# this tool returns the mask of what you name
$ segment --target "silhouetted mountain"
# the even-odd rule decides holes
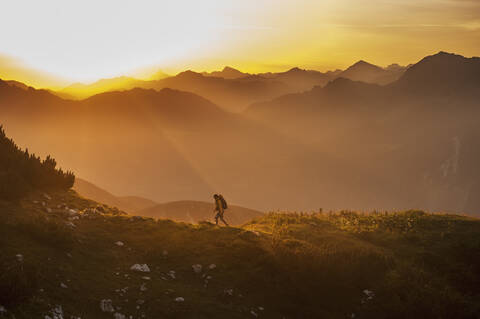
[[[215,214],[213,211],[214,207],[213,200],[212,203],[197,201],[176,201],[156,205],[136,212],[137,215],[149,217],[171,219],[177,221],[181,221],[191,223],[197,223],[201,221],[214,221]],[[243,207],[233,205],[229,205],[229,207],[225,212],[224,217],[227,222],[232,225],[241,225],[255,218],[264,215],[261,212]]]
[[[387,86],[357,82],[340,78],[331,82],[323,88],[318,87],[308,92],[288,95],[266,102],[254,104],[247,110],[246,115],[282,133],[291,136],[315,149],[321,149],[328,154],[335,154],[339,159],[359,164],[357,174],[365,173],[369,176],[362,181],[364,189],[370,189],[376,196],[367,200],[358,195],[362,192],[358,187],[350,199],[358,202],[355,206],[367,205],[368,201],[382,203],[377,207],[384,207],[388,201],[394,207],[420,207],[477,213],[479,185],[480,171],[472,162],[480,160],[479,143],[480,130],[476,122],[480,112],[477,106],[480,95],[478,81],[479,77],[478,58],[467,58],[442,53],[426,58],[409,68],[399,80]],[[352,189],[360,186],[348,185]]]
[[[292,88],[293,88],[294,92],[299,92],[309,90],[316,86],[323,86],[335,77],[318,71],[310,70],[305,70],[295,67],[285,72],[275,73],[270,73],[258,74],[261,76],[274,79],[285,83]]]
[[[466,58],[460,55],[452,54],[444,52],[439,52],[437,54],[425,57],[421,61],[410,67],[400,79],[391,86],[410,93],[435,95],[439,96],[452,95],[473,94],[479,92],[480,82],[480,57]]]
[[[226,66],[222,71],[204,72],[202,72],[202,75],[207,76],[218,77],[226,79],[236,79],[244,77],[249,75],[248,73],[244,73],[238,70],[228,66]]]
[[[269,99],[290,92],[292,89],[285,84],[276,80],[252,78],[248,77],[233,79],[229,79],[207,76],[191,71],[184,71],[175,76],[157,81],[149,81],[142,87],[158,89],[169,88],[192,92],[208,99],[230,111],[239,111],[243,110],[250,104],[254,102]]]
[[[393,82],[399,78],[404,71],[404,68],[391,67],[387,69],[382,68],[361,60],[351,66],[344,71],[337,75],[337,77],[343,77],[355,81],[360,81],[370,83],[383,84],[387,84]]]
[[[80,99],[104,92],[119,90],[126,90],[131,89],[137,87],[141,87],[143,81],[132,78],[130,77],[122,76],[120,77],[111,78],[105,79],[101,79],[91,84],[75,83],[59,91],[58,92],[59,96],[64,97],[74,97]]]
[[[134,196],[116,196],[101,188],[85,180],[76,177],[75,183],[73,187],[74,190],[83,197],[91,199],[101,203],[104,203],[112,207],[116,207],[129,213],[133,213],[133,212],[157,205],[157,203],[151,200],[142,197]]]

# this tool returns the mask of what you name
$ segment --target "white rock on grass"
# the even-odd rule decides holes
[[[45,315],[44,319],[64,319],[62,306],[58,305],[50,311],[50,315]]]
[[[76,226],[73,222],[69,221],[68,220],[65,224],[70,227],[75,228]]]
[[[120,247],[125,245],[124,244],[122,241],[117,241],[116,243],[115,241],[115,245],[120,246]]]
[[[4,306],[0,305],[0,314],[6,314],[7,312],[6,308]]]
[[[100,309],[104,312],[114,312],[114,309],[112,304],[112,300],[110,299],[104,299],[100,301]]]
[[[148,265],[146,264],[135,264],[129,268],[133,271],[146,272],[150,272],[150,269]]]
[[[258,314],[253,310],[252,310],[249,312],[253,315],[251,316],[258,317]]]
[[[142,279],[145,280],[151,280],[151,277],[146,276],[142,276]]]
[[[179,302],[183,302],[186,300],[182,297],[178,297],[174,299],[176,300],[174,301]]]
[[[196,265],[192,265],[192,268],[195,273],[197,273],[197,274],[202,272],[202,265],[198,264],[194,264]]]
[[[211,270],[215,269],[217,267],[216,264],[210,264],[208,268]]]
[[[16,258],[18,262],[23,262],[24,258],[22,254],[18,254],[17,253]]]
[[[373,291],[366,289],[364,290],[363,291],[363,292],[366,296],[368,301],[369,300],[373,299],[373,298],[375,295]]]
[[[68,288],[68,286],[62,282],[61,284],[60,282],[60,287],[66,289]]]
[[[176,272],[172,270],[168,272],[168,274],[172,279],[176,279]]]

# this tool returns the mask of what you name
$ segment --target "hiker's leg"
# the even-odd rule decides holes
[[[215,217],[215,222],[217,226],[218,224],[219,214],[217,213]]]
[[[227,222],[224,220],[223,215],[220,216],[222,222],[227,226],[229,226]]]

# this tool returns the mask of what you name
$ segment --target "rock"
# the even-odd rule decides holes
[[[72,228],[75,228],[76,226],[73,222],[69,221],[65,222],[66,225]]]
[[[54,308],[51,310],[50,311],[51,316],[46,315],[44,318],[47,319],[64,319],[62,306],[60,305],[56,305],[55,308]]]
[[[110,299],[104,299],[100,301],[100,307],[103,312],[114,312],[114,309],[112,304],[112,300]]]
[[[368,301],[369,300],[373,299],[373,298],[375,295],[373,291],[366,289],[364,290],[363,291],[363,292],[366,296]]]
[[[120,241],[118,241],[114,243],[116,244],[114,245],[121,246],[119,247],[124,246],[124,243]]]
[[[174,301],[179,302],[183,302],[186,300],[182,297],[178,297],[174,299],[176,300]]]
[[[176,279],[175,273],[176,275],[175,271],[172,270],[168,272],[168,274],[172,279]]]
[[[118,313],[114,313],[114,319],[126,319],[126,316],[124,314]]]
[[[0,316],[2,314],[6,314],[7,312],[6,308],[4,306],[0,305]]]
[[[60,283],[60,287],[65,289],[69,288],[68,287],[66,284],[62,283]]]
[[[100,213],[102,213],[102,214],[106,212],[104,207],[100,205],[99,205],[95,207],[95,210]]]
[[[216,264],[210,264],[208,268],[211,270],[215,269],[217,267]]]
[[[45,199],[50,200],[52,199],[48,194],[44,193],[43,196]]]
[[[69,216],[74,217],[72,216],[76,216],[80,213],[75,209],[67,209],[66,212]]]
[[[24,258],[22,254],[18,254],[17,253],[16,258],[18,262],[23,262],[24,260]]]
[[[147,264],[134,264],[130,269],[133,271],[146,272],[150,272],[150,269]]]
[[[146,276],[142,276],[142,279],[147,280],[151,280],[151,277]]]
[[[198,274],[199,273],[203,272],[202,271],[202,265],[198,264],[194,264],[196,265],[192,265],[193,271]]]
[[[258,308],[260,311],[264,311],[264,307],[259,306]]]
[[[226,295],[233,296],[233,289],[224,289],[224,294]]]
[[[147,288],[145,283],[142,283],[141,287],[140,285],[140,291],[145,292],[143,291],[147,291]]]
[[[252,310],[249,312],[253,315],[251,316],[258,317],[258,314],[253,310]]]

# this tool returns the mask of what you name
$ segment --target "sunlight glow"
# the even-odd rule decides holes
[[[21,68],[6,68],[1,60],[5,56],[18,58],[25,69],[37,69],[35,85],[56,86],[77,81],[90,82],[103,78],[134,74],[146,77],[159,69],[172,74],[185,69],[208,71],[230,65],[248,72],[284,70],[293,66],[323,70],[343,68],[360,59],[364,59],[380,65],[393,63],[408,64],[423,56],[442,50],[468,55],[477,55],[480,49],[480,4],[476,1],[444,0],[377,0],[359,2],[355,0],[255,0],[236,1],[232,0],[123,1],[104,0],[67,1],[55,0],[38,1],[18,0],[3,3],[0,17],[0,78],[21,78]],[[58,77],[57,81],[40,72],[48,72]]]

